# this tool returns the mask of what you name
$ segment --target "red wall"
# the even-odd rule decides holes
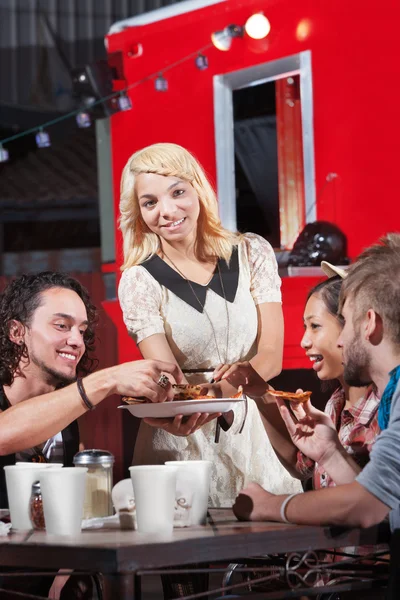
[[[251,14],[263,9],[271,24],[271,31],[266,41],[256,42],[248,38],[234,39],[229,52],[222,52],[213,47],[206,51],[209,61],[208,71],[198,71],[191,59],[165,73],[169,83],[167,93],[155,92],[152,79],[130,90],[134,110],[112,116],[113,162],[116,215],[118,210],[120,173],[127,159],[135,150],[152,143],[162,141],[176,142],[194,152],[215,183],[216,174],[213,111],[213,76],[283,57],[305,50],[311,50],[314,100],[314,131],[317,201],[317,216],[338,224],[348,237],[349,253],[352,257],[387,231],[398,228],[400,209],[395,193],[398,175],[398,159],[397,142],[400,136],[396,87],[400,67],[397,55],[397,43],[399,35],[400,4],[392,0],[380,6],[354,0],[338,0],[330,3],[320,0],[245,0],[230,0],[207,8],[144,26],[132,28],[107,37],[109,53],[122,51],[125,77],[128,85],[159,71],[209,43],[210,33],[232,23],[243,24]],[[290,338],[301,334],[301,316],[306,284],[284,281],[283,288],[288,350]],[[296,30],[302,19],[309,24],[309,35],[303,40],[297,39]],[[129,57],[130,50],[137,43],[143,44],[143,55],[135,58]],[[338,173],[338,179],[324,186],[327,173]],[[122,350],[121,358],[131,353],[130,345]],[[297,309],[289,309],[297,297]],[[121,239],[118,234],[118,253]]]

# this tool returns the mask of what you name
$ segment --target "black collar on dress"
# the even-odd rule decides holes
[[[189,282],[157,255],[153,255],[150,259],[141,264],[159,283],[167,288],[185,302],[197,310],[202,314],[206,298],[207,290],[210,289],[223,298],[224,294],[221,285],[218,269],[215,269],[213,276],[208,285],[203,286],[191,281],[190,282],[201,304],[201,306],[192,291]],[[228,266],[224,259],[218,259],[218,262],[224,287],[226,300],[232,303],[234,302],[237,290],[239,277],[239,266],[238,249],[236,245],[233,250],[230,262]]]

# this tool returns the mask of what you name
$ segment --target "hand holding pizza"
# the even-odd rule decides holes
[[[293,442],[302,453],[322,466],[324,462],[330,458],[335,451],[342,447],[335,427],[330,417],[323,412],[315,408],[311,403],[310,399],[302,402],[292,400],[290,405],[291,411],[287,408],[284,397],[276,397],[276,401],[279,407],[281,415],[284,421]],[[297,390],[296,394],[304,394],[303,390]],[[273,391],[269,393],[275,395]]]
[[[245,394],[254,397],[261,397],[266,392],[268,385],[257,372],[253,367],[250,362],[247,361],[243,362],[238,362],[231,365],[227,364],[222,364],[217,367],[213,374],[213,377],[216,382],[225,380],[237,389],[241,386]]]

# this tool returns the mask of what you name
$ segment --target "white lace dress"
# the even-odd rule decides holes
[[[208,423],[189,437],[179,437],[141,423],[134,452],[133,464],[160,464],[167,460],[210,460],[213,464],[210,491],[210,504],[214,507],[231,507],[240,490],[250,481],[255,481],[273,493],[289,493],[302,490],[299,481],[292,478],[278,460],[269,441],[254,401],[249,399],[248,415],[243,431],[238,433],[244,418],[244,403],[240,403],[235,410],[234,424],[227,432],[221,431],[219,444],[214,443],[215,421]],[[154,334],[164,333],[179,365],[183,370],[215,368],[219,362],[214,335],[208,317],[161,284],[141,265],[124,270],[119,287],[119,298],[128,332],[137,343]],[[232,302],[225,302],[223,297],[208,287],[206,294],[205,310],[211,319],[216,334],[219,351],[227,363],[250,360],[256,354],[257,320],[256,305],[267,302],[281,302],[280,284],[274,252],[270,244],[258,235],[246,233],[238,248],[238,259],[239,271],[237,289]],[[196,383],[209,381],[212,373],[198,373],[186,376],[189,382]],[[227,318],[226,305],[229,312],[229,343],[226,349]],[[181,277],[174,272],[175,277]]]

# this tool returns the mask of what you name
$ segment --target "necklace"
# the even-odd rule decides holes
[[[212,330],[216,348],[217,353],[220,364],[224,364],[227,363],[228,356],[229,342],[229,311],[223,282],[222,275],[220,270],[219,261],[217,261],[217,269],[224,300],[225,306],[227,324],[226,331],[226,339],[225,360],[223,360],[218,346],[217,337],[212,321],[208,313],[205,308],[206,299],[203,305],[196,293],[194,288],[191,282],[182,272],[164,251],[163,254],[175,269],[188,284],[191,291],[193,295],[196,299],[202,309],[208,320],[210,324]]]

